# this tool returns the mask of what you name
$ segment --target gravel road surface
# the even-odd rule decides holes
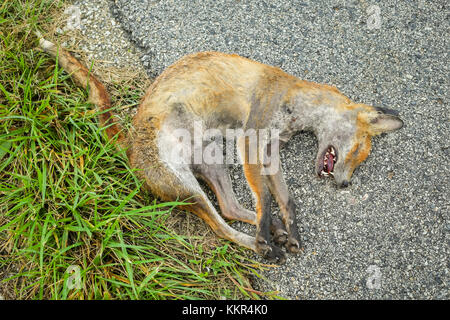
[[[285,265],[271,269],[264,274],[268,281],[255,280],[255,287],[264,290],[279,290],[281,295],[294,299],[450,299],[450,267],[449,138],[449,16],[448,1],[343,0],[339,1],[264,1],[186,0],[168,1],[124,0],[108,1],[78,0],[73,3],[81,8],[83,33],[90,29],[100,30],[94,51],[100,56],[111,52],[110,46],[123,41],[113,29],[119,26],[126,31],[126,37],[139,51],[137,64],[143,65],[149,75],[155,76],[179,58],[189,53],[210,50],[234,53],[278,67],[302,79],[334,85],[354,101],[398,110],[406,125],[400,131],[374,138],[372,154],[354,174],[351,187],[339,190],[331,180],[321,180],[313,176],[317,142],[312,133],[297,134],[282,152],[283,167],[288,185],[298,207],[298,224],[305,249],[302,254],[289,257]],[[254,207],[253,199],[237,166],[232,171],[235,190],[241,203],[248,208]],[[107,20],[95,19],[100,12],[108,12]],[[235,222],[237,228],[253,232],[252,228]]]

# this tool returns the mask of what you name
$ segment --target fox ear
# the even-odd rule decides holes
[[[377,116],[371,119],[369,129],[371,134],[374,135],[380,134],[386,132],[397,130],[403,127],[403,122],[400,118],[395,115],[382,113],[378,113]]]
[[[375,110],[379,112],[381,112],[385,114],[391,114],[389,115],[399,116],[399,111],[391,109],[380,107],[374,107]]]

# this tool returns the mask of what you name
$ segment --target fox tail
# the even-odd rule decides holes
[[[105,131],[109,139],[111,139],[117,135],[117,142],[120,146],[124,144],[125,138],[122,128],[115,118],[113,113],[111,110],[111,101],[108,93],[105,87],[92,73],[67,51],[57,46],[53,43],[44,39],[40,33],[36,31],[35,35],[39,38],[39,47],[56,59],[62,68],[69,73],[78,86],[88,91],[89,95],[89,101],[98,107],[100,111],[99,120],[101,127],[105,127]]]

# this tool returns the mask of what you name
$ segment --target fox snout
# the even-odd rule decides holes
[[[341,172],[340,170],[336,170],[336,174],[335,172],[334,178],[336,185],[340,188],[347,188],[351,183],[351,175],[353,174],[348,174],[348,171],[345,170]]]
[[[341,188],[345,188],[348,187],[349,183],[347,180],[344,180],[340,185]]]
[[[349,172],[349,168],[345,169],[345,165],[343,164],[343,160],[339,159],[337,150],[332,147],[327,149],[324,153],[319,154],[317,162],[317,166],[316,170],[317,174],[320,178],[329,177],[333,178],[337,186],[341,188],[345,188],[349,186],[350,182]]]

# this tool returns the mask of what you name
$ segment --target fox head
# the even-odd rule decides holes
[[[398,113],[393,110],[373,107],[361,104],[348,104],[337,108],[333,108],[329,115],[324,118],[316,132],[319,142],[319,149],[316,161],[316,172],[320,177],[327,176],[333,176],[338,186],[343,187],[347,187],[354,171],[368,156],[371,150],[371,140],[373,136],[399,129],[403,126],[403,121],[398,117]]]

